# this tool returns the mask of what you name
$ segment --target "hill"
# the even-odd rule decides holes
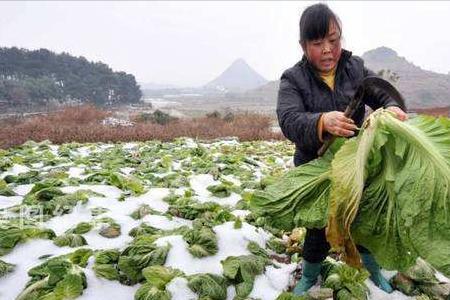
[[[0,48],[0,101],[7,106],[30,106],[35,105],[40,106],[48,104],[73,102],[86,103],[94,103],[100,105],[111,105],[138,102],[142,95],[133,75],[122,72],[115,72],[107,65],[101,62],[91,62],[82,56],[75,57],[67,53],[57,54],[46,49],[32,50],[13,48]]]
[[[450,75],[442,74],[430,71],[424,70],[410,62],[405,58],[400,56],[392,49],[385,47],[381,47],[365,52],[362,56],[367,67],[375,72],[382,70],[390,70],[399,76],[397,84],[399,91],[404,95],[409,109],[414,110],[422,108],[429,108],[450,106]],[[264,103],[268,105],[275,105],[279,83],[279,80],[269,82],[262,86],[246,92],[247,96],[252,99],[257,98]]]
[[[405,58],[400,56],[392,49],[385,47],[380,47],[366,52],[362,56],[367,67],[376,72],[384,69],[388,69],[396,73],[399,77],[397,84],[400,91],[404,96],[407,102],[409,108],[435,107],[450,106],[450,76],[446,74],[442,74],[422,69],[410,62]]]
[[[205,85],[206,89],[215,89],[235,92],[238,91],[244,91],[262,86],[268,81],[250,67],[243,59],[237,59],[222,73],[216,78]]]

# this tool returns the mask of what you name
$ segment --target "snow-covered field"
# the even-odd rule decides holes
[[[161,265],[182,271],[161,287],[173,299],[199,299],[199,290],[191,289],[190,284],[193,275],[206,273],[224,276],[224,262],[227,258],[252,255],[264,257],[264,270],[255,276],[246,299],[272,300],[292,286],[297,266],[286,253],[277,253],[269,245],[271,240],[283,244],[282,235],[265,227],[252,217],[245,200],[245,194],[258,186],[262,177],[280,175],[291,167],[292,146],[284,142],[261,142],[243,143],[230,139],[202,144],[192,139],[180,139],[172,143],[157,142],[116,144],[67,144],[62,146],[30,142],[23,146],[0,153],[0,178],[9,183],[0,185],[0,218],[0,260],[14,265],[13,271],[3,274],[0,266],[0,299],[16,299],[32,278],[27,272],[50,258],[72,253],[78,249],[94,249],[86,264],[78,264],[86,278],[87,284],[78,299],[142,299],[134,295],[147,282],[142,277],[135,283],[122,274],[120,262],[109,264],[121,277],[111,281],[96,273],[96,253],[102,250],[116,249],[125,256],[124,250],[143,236],[150,236],[152,249],[168,249]],[[82,222],[88,225],[88,230],[78,234],[85,240],[84,245],[56,246],[54,236],[43,238],[31,236],[8,240],[10,226],[21,229],[29,225],[51,229],[57,237],[70,233]],[[200,228],[211,228],[217,250],[213,251],[200,240],[189,241],[185,234]],[[366,280],[370,290],[369,299],[410,299],[398,291],[388,295]],[[236,286],[242,278],[228,279],[225,299],[236,299]],[[84,201],[60,202],[63,196],[78,193],[84,194]],[[199,256],[190,251],[191,242],[208,253]],[[249,243],[256,244],[263,254],[257,254],[249,248]],[[43,295],[36,293],[22,299],[38,299]],[[51,210],[47,207],[39,212],[40,206],[55,203]],[[130,230],[140,228],[141,232],[130,236]],[[28,208],[38,209],[39,214],[30,214]],[[393,276],[394,272],[386,272],[385,276]],[[35,277],[33,282],[43,278]]]

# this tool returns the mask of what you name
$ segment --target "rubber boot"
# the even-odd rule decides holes
[[[301,278],[295,287],[293,291],[294,295],[303,295],[316,283],[321,270],[321,263],[311,263],[303,259],[302,264],[302,276]]]
[[[380,271],[380,267],[371,254],[367,253],[361,253],[361,255],[362,261],[365,267],[369,272],[370,274],[370,278],[374,284],[387,293],[392,293],[393,289],[389,282],[383,277]]]

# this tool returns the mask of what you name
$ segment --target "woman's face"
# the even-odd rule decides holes
[[[329,72],[336,66],[338,62],[342,52],[340,39],[341,34],[338,27],[336,26],[335,22],[330,22],[329,29],[327,35],[322,39],[307,41],[305,46],[303,50],[306,55],[308,59],[315,67],[319,72]]]

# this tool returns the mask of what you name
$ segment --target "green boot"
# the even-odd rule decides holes
[[[393,289],[389,282],[383,277],[380,271],[380,268],[378,264],[372,255],[368,253],[361,253],[361,255],[362,261],[365,267],[369,272],[370,274],[370,278],[374,284],[387,293],[392,293]]]
[[[311,263],[303,259],[302,264],[302,276],[300,280],[295,287],[293,291],[294,295],[304,295],[317,281],[318,275],[320,274],[321,268],[321,263]]]

